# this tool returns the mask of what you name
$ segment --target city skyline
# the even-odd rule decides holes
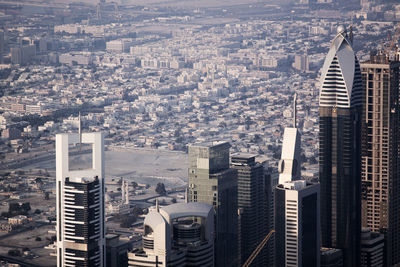
[[[42,267],[67,266],[107,266],[111,267],[146,266],[394,266],[398,263],[400,232],[398,221],[399,199],[398,168],[398,89],[399,72],[400,2],[378,0],[298,0],[276,1],[237,0],[215,1],[118,1],[72,2],[68,0],[11,2],[0,1],[0,202],[0,262]]]

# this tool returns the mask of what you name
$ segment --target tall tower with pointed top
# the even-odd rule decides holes
[[[295,93],[293,104],[293,127],[286,127],[284,133],[281,158],[278,165],[279,177],[279,184],[292,181],[297,180],[301,178],[301,139],[300,133],[297,128],[296,117],[297,116],[296,99],[297,97]]]
[[[321,218],[322,246],[342,249],[344,256],[344,266],[359,266],[360,256],[361,209],[361,196],[360,191],[361,171],[360,167],[361,159],[361,120],[362,88],[361,73],[359,63],[352,46],[352,32],[348,33],[344,27],[340,26],[325,60],[322,71],[319,105],[320,119],[319,138],[320,146],[319,151],[321,195]]]

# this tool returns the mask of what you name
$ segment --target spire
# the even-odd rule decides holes
[[[130,203],[129,200],[129,183],[127,181],[123,181],[125,182],[125,204],[129,204]]]
[[[81,118],[81,114],[79,111],[78,120],[78,126],[79,140],[80,145],[82,141],[82,125]]]
[[[185,203],[188,203],[188,188],[186,188],[185,191]]]
[[[351,43],[352,46],[353,44],[353,29],[352,24],[349,28],[349,39]]]
[[[297,111],[296,102],[297,98],[297,94],[295,92],[294,96],[293,105],[293,128],[296,128],[296,121]]]
[[[157,197],[156,202],[156,212],[159,212],[159,202]]]

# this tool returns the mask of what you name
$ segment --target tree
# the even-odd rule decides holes
[[[177,202],[176,198],[174,198],[170,201],[173,203],[177,203]]]
[[[11,256],[12,256],[16,257],[21,255],[21,252],[17,249],[11,249],[8,251],[8,255]]]
[[[36,214],[40,214],[41,212],[41,210],[39,209],[37,209],[33,212]]]
[[[35,241],[42,241],[41,237],[37,236],[35,239]]]
[[[166,191],[165,186],[163,183],[158,183],[156,187],[155,192],[160,195],[166,195]]]
[[[22,204],[21,207],[22,212],[26,214],[31,210],[30,203],[28,202],[26,202]]]
[[[134,216],[125,216],[124,218],[123,216],[121,223],[120,222],[120,227],[125,228],[129,228],[135,221],[136,223],[136,217]]]
[[[133,181],[131,183],[133,188],[137,188],[138,186],[137,182]]]

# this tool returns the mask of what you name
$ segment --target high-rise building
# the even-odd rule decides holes
[[[217,266],[230,266],[238,264],[237,249],[237,170],[230,168],[229,153],[230,144],[226,142],[214,142],[189,146],[189,167],[188,171],[189,179],[189,201],[206,203],[214,207],[216,215],[216,248],[215,253]]]
[[[307,183],[305,180],[299,180],[278,185],[275,190],[275,266],[320,267],[320,185]]]
[[[399,101],[400,93],[399,88],[400,62],[396,60],[392,61],[384,54],[378,55],[371,53],[370,60],[361,64],[364,95],[363,99],[362,164],[362,226],[370,228],[374,232],[380,232],[385,234],[385,265],[390,266],[400,263],[400,188],[400,161],[399,157],[400,133],[400,106]]]
[[[102,133],[86,133],[82,134],[58,134],[56,137],[56,191],[57,195],[56,199],[57,221],[57,267],[77,266],[100,267],[105,266],[105,239],[104,194],[105,190],[104,185],[104,142]],[[71,170],[69,164],[69,146],[76,143],[92,144],[92,168],[85,170]]]
[[[20,46],[10,48],[11,56],[11,62],[14,64],[21,64],[23,65],[29,62],[36,54],[36,49],[35,45],[31,44],[28,45]]]
[[[284,131],[284,136],[283,140],[281,158],[278,165],[279,177],[279,184],[295,180],[299,180],[301,177],[301,137],[296,124],[297,109],[296,108],[296,99],[297,97],[295,93],[294,97],[293,112],[293,127],[286,127]]]
[[[4,63],[3,62],[3,58],[4,48],[5,44],[4,31],[0,31],[0,64]]]
[[[321,231],[322,246],[342,249],[344,257],[344,266],[359,266],[360,254],[361,212],[361,194],[360,190],[361,176],[361,122],[362,88],[361,73],[359,63],[352,46],[353,37],[351,28],[349,33],[344,27],[340,26],[328,53],[321,71],[321,85],[319,104],[320,121],[319,136],[319,154],[321,194]]]
[[[264,165],[255,162],[255,155],[241,154],[231,156],[231,167],[238,171],[238,231],[238,255],[240,266],[246,261],[259,244],[269,232],[269,212],[268,201],[269,197],[268,193],[270,190],[268,181],[265,179],[271,179],[264,174]],[[268,266],[268,251],[266,246],[253,261],[254,266]]]
[[[321,251],[320,258],[321,256],[321,263],[320,267],[343,267],[343,255],[342,250],[333,248],[328,248],[322,247],[320,251]]]
[[[157,204],[156,210],[148,213],[145,218],[144,222],[143,249],[135,249],[128,254],[128,260],[129,266],[168,267],[192,266],[205,267],[210,267],[214,266],[214,211],[212,206],[204,203],[179,203],[170,205],[159,209]]]
[[[361,267],[381,267],[389,265],[384,265],[384,236],[383,234],[371,232],[371,229],[367,228],[363,228],[361,236]]]
[[[305,72],[309,71],[309,59],[307,54],[303,54],[305,55],[295,55],[294,62],[292,65],[293,68],[300,71]]]

